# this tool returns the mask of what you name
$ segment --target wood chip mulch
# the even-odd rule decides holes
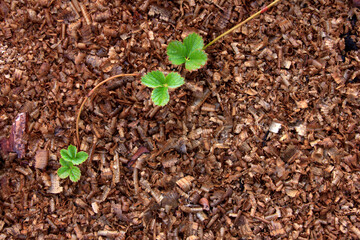
[[[360,78],[360,12],[357,1],[285,0],[207,49],[208,61],[205,67],[193,72],[172,65],[166,57],[166,47],[171,40],[181,40],[190,33],[197,32],[208,43],[220,34],[269,4],[269,0],[181,0],[177,1],[85,0],[0,0],[0,194],[0,239],[286,239],[360,239],[359,201],[360,177],[360,108],[359,92]],[[122,73],[145,73],[153,70],[176,71],[186,78],[186,84],[170,93],[170,102],[164,107],[154,106],[150,99],[151,89],[141,85],[140,77],[119,78],[100,88],[86,104],[80,122],[81,150],[89,153],[89,159],[80,166],[82,176],[78,183],[60,179],[55,173],[59,167],[60,150],[75,142],[75,123],[77,111],[86,94],[98,83],[111,76]]]

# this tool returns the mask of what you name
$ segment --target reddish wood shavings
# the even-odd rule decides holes
[[[129,161],[128,166],[132,166],[135,162],[137,158],[139,158],[142,154],[147,153],[149,153],[149,150],[145,147],[141,146],[137,151],[132,157],[130,163]]]
[[[50,175],[51,179],[51,185],[48,191],[49,193],[56,194],[61,193],[63,191],[63,187],[60,186],[60,178],[56,175],[58,174],[52,174]]]
[[[270,9],[263,8],[272,1],[228,1],[222,0],[146,1],[64,1],[42,0],[35,1],[3,0],[0,4],[0,139],[2,139],[0,165],[0,239],[292,239],[360,239],[360,225],[358,217],[360,140],[359,60],[359,12],[355,1],[280,1]],[[208,62],[202,69],[190,72],[169,62],[165,51],[170,41],[182,39],[193,32],[200,34],[206,43],[252,14],[262,10],[262,14],[207,49]],[[183,87],[170,90],[170,103],[160,108],[151,102],[151,90],[141,84],[140,77],[114,79],[95,91],[90,91],[101,81],[116,74],[138,72],[142,74],[152,70],[177,71],[187,80]],[[80,166],[81,178],[77,183],[58,178],[56,171],[59,167],[60,150],[74,143],[74,127],[75,115],[84,96],[90,96],[82,112],[79,130],[82,137],[80,149],[89,153],[89,159]],[[28,112],[27,124],[16,124],[17,115]],[[15,153],[13,140],[24,145]],[[16,131],[25,133],[21,138]]]
[[[34,163],[35,168],[42,169],[43,169],[47,166],[49,155],[49,151],[47,150],[40,150],[36,152],[35,159],[35,165]]]

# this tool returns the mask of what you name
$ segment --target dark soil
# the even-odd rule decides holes
[[[30,1],[0,0],[0,136],[1,140],[0,177],[0,239],[306,239],[360,239],[359,203],[360,177],[359,173],[360,115],[359,87],[360,67],[359,48],[360,12],[351,1],[297,0],[281,1],[277,5],[207,49],[208,63],[198,71],[190,72],[169,62],[166,55],[167,44],[173,40],[181,40],[193,31],[199,33],[206,43],[271,2],[263,0],[189,0],[169,1],[147,0],[135,1],[107,0],[36,0]],[[92,88],[104,79],[120,73],[140,73],[139,77],[118,78],[101,87],[86,104],[80,122],[81,150],[89,153],[89,159],[81,166],[82,178],[76,183],[58,178],[56,172],[59,167],[60,150],[75,143],[75,120],[81,102]],[[150,99],[151,89],[141,85],[140,76],[152,70],[177,71],[186,79],[186,84],[170,93],[170,102],[164,107],[154,106]]]

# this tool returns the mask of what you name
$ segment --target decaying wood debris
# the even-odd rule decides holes
[[[263,0],[243,1],[208,0],[200,1],[188,0],[170,1],[42,0],[36,1],[0,0],[0,7],[0,207],[0,239],[308,239],[360,239],[360,227],[358,203],[360,187],[360,124],[359,95],[360,43],[358,1],[282,1],[273,8],[206,50],[209,60],[204,68],[191,72],[178,68],[187,81],[183,88],[172,90],[169,104],[163,107],[154,106],[150,99],[151,90],[141,85],[139,77],[112,81],[87,102],[80,121],[81,150],[89,152],[90,158],[81,168],[82,176],[77,184],[58,178],[56,171],[59,167],[60,150],[74,142],[74,127],[75,115],[83,98],[100,81],[118,73],[146,72],[157,69],[171,72],[175,68],[167,59],[166,48],[169,41],[182,39],[191,32],[198,32],[207,43],[220,33],[254,13],[271,2]]]

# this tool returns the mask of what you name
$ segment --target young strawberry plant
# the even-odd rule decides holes
[[[170,42],[167,48],[167,54],[171,63],[177,65],[185,64],[185,68],[190,71],[198,69],[207,63],[207,56],[205,52],[205,49],[221,39],[223,37],[229,34],[254,18],[265,12],[281,0],[274,0],[273,2],[227,31],[217,37],[205,46],[204,47],[204,42],[201,36],[195,33],[189,34],[182,42],[178,41],[174,41]],[[155,105],[163,106],[167,104],[169,100],[168,88],[175,88],[181,86],[184,82],[184,78],[181,78],[179,74],[175,73],[171,73],[165,77],[163,73],[159,71],[154,71],[144,76],[141,81],[145,85],[154,89],[152,93],[151,97]]]
[[[178,41],[174,41],[170,42],[167,48],[167,54],[172,64],[179,65],[185,63],[185,68],[190,71],[198,69],[204,65],[207,60],[207,56],[204,50],[203,51],[204,43],[202,37],[195,33],[192,33],[185,38],[183,42]]]
[[[169,73],[165,78],[165,74],[160,71],[153,71],[149,73],[142,77],[141,81],[144,85],[153,89],[151,96],[152,99],[155,105],[162,106],[166,105],[169,101],[169,94],[168,92],[169,88],[176,88],[184,84],[184,78],[183,78],[177,73],[173,72]]]
[[[178,41],[174,41],[170,42],[167,48],[167,54],[169,57],[169,59],[173,64],[178,65],[185,63],[185,68],[191,71],[199,68],[205,64],[207,60],[207,54],[203,51],[204,43],[203,39],[197,33],[192,33],[185,38],[183,42]],[[173,72],[169,73],[166,77],[161,71],[153,71],[142,77],[141,81],[144,85],[153,89],[151,97],[155,105],[162,106],[166,105],[169,101],[169,88],[176,88],[184,84],[184,78],[177,73]]]
[[[76,147],[70,144],[67,150],[65,149],[60,150],[60,153],[62,158],[60,158],[60,163],[62,167],[59,168],[57,172],[58,176],[63,179],[69,177],[72,182],[76,182],[80,179],[81,173],[80,169],[76,166],[73,165],[78,165],[84,162],[88,158],[88,154],[87,153],[82,151],[78,152]]]

